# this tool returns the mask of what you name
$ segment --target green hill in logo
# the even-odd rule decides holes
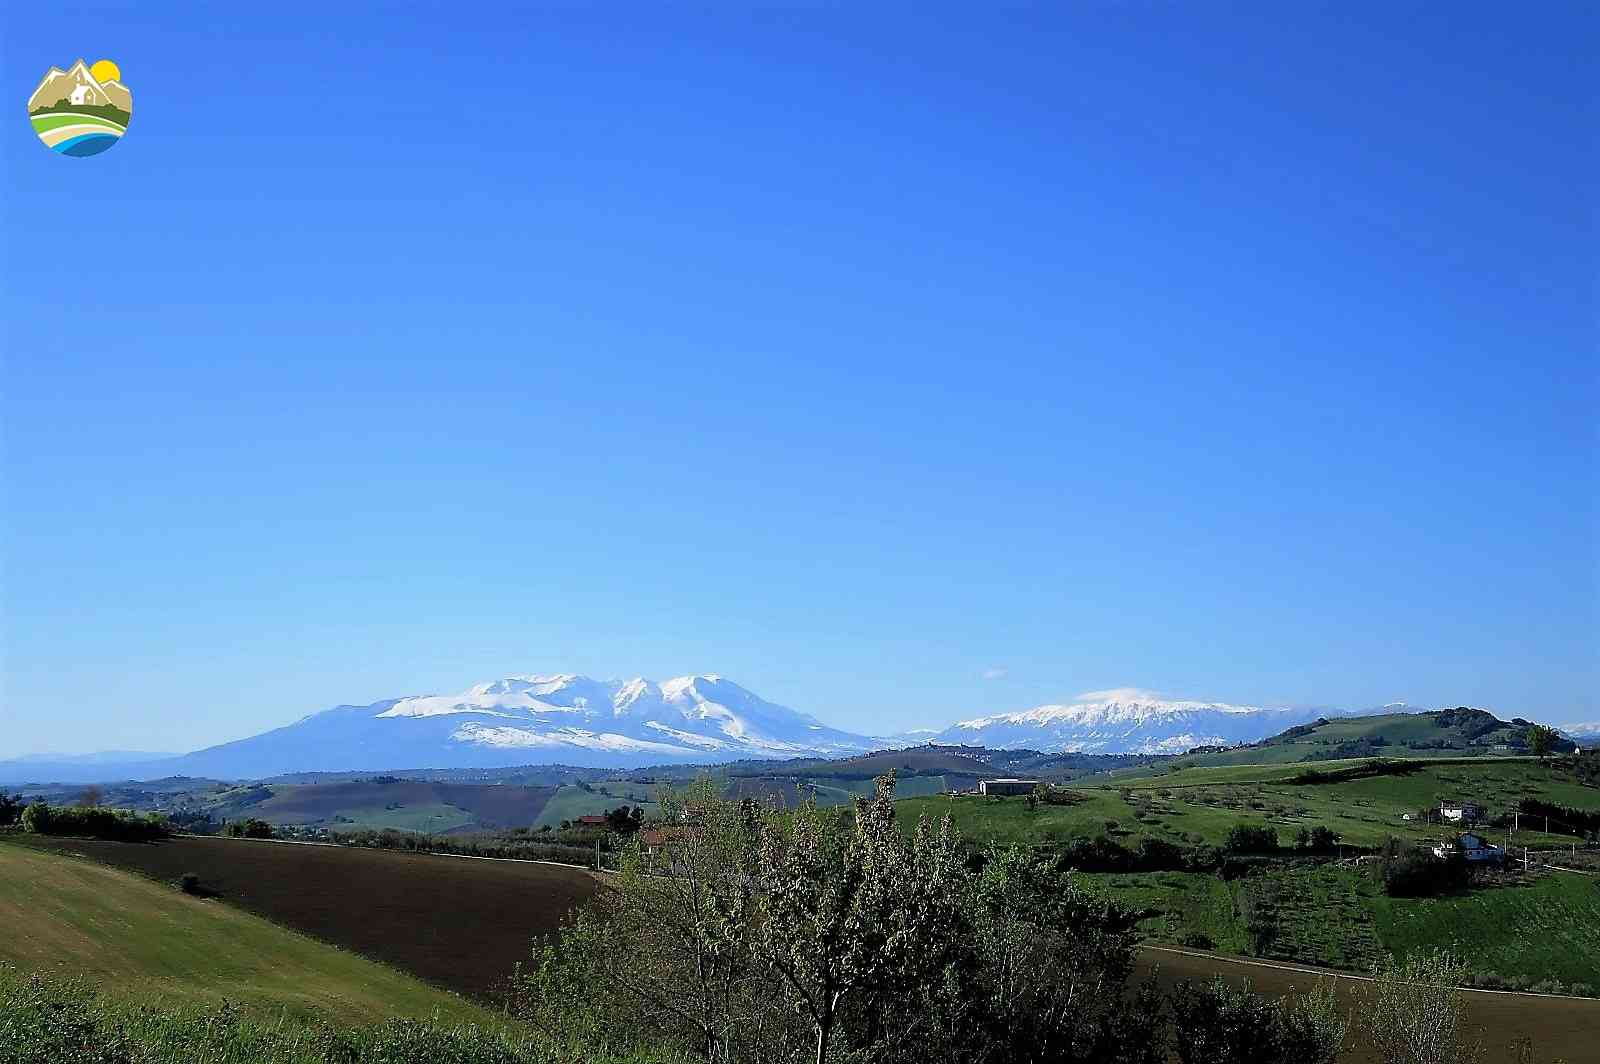
[[[67,71],[52,66],[28,100],[28,110],[34,131],[45,145],[60,154],[79,157],[97,154],[113,146],[126,132],[131,116],[133,95],[120,81],[120,70],[110,60],[100,60],[91,67],[81,58]]]

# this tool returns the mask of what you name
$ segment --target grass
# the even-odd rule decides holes
[[[1353,846],[1376,846],[1391,836],[1419,841],[1439,838],[1442,828],[1402,818],[1447,798],[1470,798],[1498,814],[1527,796],[1574,808],[1600,809],[1600,790],[1578,784],[1547,765],[1526,759],[1418,759],[1408,774],[1304,785],[1291,782],[1309,769],[1331,772],[1360,767],[1370,759],[1284,765],[1215,766],[1183,769],[1156,776],[1072,785],[1085,800],[1072,805],[1029,808],[1023,798],[987,798],[963,795],[909,798],[899,803],[902,816],[913,824],[919,814],[950,815],[963,834],[976,843],[1058,844],[1070,838],[1108,834],[1127,847],[1145,835],[1180,844],[1222,844],[1230,827],[1240,823],[1269,824],[1287,844],[1300,829],[1326,825]],[[1552,846],[1571,841],[1570,836],[1523,830],[1513,839],[1517,845]]]
[[[503,1023],[492,1027],[439,1020],[393,1019],[380,1024],[354,1025],[301,1019],[278,1012],[268,1015],[227,1002],[211,1005],[165,1001],[153,1005],[110,989],[102,991],[79,980],[22,972],[0,964],[0,1060],[7,1064],[352,1064],[357,1061],[398,1064],[687,1064],[675,1054],[635,1055],[622,1059],[591,1045],[564,1045],[544,1035]]]
[[[1600,878],[1575,874],[1555,873],[1527,885],[1477,889],[1459,895],[1430,899],[1393,899],[1376,896],[1372,901],[1377,934],[1384,947],[1400,956],[1419,949],[1450,948],[1466,959],[1476,973],[1493,972],[1509,979],[1519,977],[1534,982],[1554,978],[1566,983],[1585,983],[1600,991]]]
[[[1125,874],[1118,873],[1080,874],[1080,880],[1088,889],[1145,915],[1139,922],[1139,931],[1146,940],[1166,945],[1193,946],[1240,954],[1248,952],[1248,936],[1243,922],[1238,916],[1232,886],[1211,873],[1162,872]]]
[[[455,1023],[492,1023],[493,1015],[462,999],[385,966],[322,943],[216,901],[187,896],[172,887],[102,865],[0,841],[0,955],[0,960],[26,970],[54,970],[84,977],[137,999],[178,1004],[206,1004],[225,1000],[279,1010],[298,1017],[324,1016],[346,1022],[366,1022],[398,1016],[438,1017]]]
[[[592,784],[587,788],[574,785],[563,786],[547,801],[532,827],[537,828],[545,826],[556,828],[566,821],[585,815],[602,815],[623,805],[643,807],[648,817],[659,811],[655,789],[647,785],[622,782],[608,782],[603,784]]]
[[[527,961],[534,940],[557,929],[574,908],[588,901],[599,887],[597,879],[581,869],[517,861],[480,860],[364,848],[181,836],[151,845],[20,835],[4,846],[86,858],[154,879],[162,893],[185,872],[197,875],[202,888],[227,905],[415,975],[435,985],[478,999],[493,999],[519,963]]]
[[[437,833],[474,825],[477,820],[471,813],[442,803],[417,806],[400,806],[392,809],[384,807],[343,809],[335,816],[340,817],[331,826],[339,830],[349,830],[359,828],[385,829],[390,828],[403,831]]]

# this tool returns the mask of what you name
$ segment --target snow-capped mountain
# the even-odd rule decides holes
[[[1024,748],[1050,752],[1124,753],[1182,753],[1194,747],[1257,741],[1328,714],[1326,710],[1231,705],[1226,703],[1167,699],[1135,687],[1084,693],[1069,704],[1046,705],[1025,711],[988,715],[958,722],[939,734],[936,742],[1002,748]],[[1398,703],[1384,708],[1388,712],[1405,712],[1410,708]]]
[[[1561,726],[1560,731],[1583,747],[1600,746],[1600,722],[1588,722]]]
[[[634,767],[661,763],[846,755],[884,746],[884,742],[826,727],[810,716],[765,700],[730,680],[714,675],[691,675],[656,683],[648,680],[600,681],[576,674],[515,676],[476,685],[458,694],[410,696],[362,706],[338,706],[266,733],[165,760],[101,767],[136,779],[172,775],[250,778],[305,771],[356,771],[411,768],[463,768],[555,763],[599,767]],[[39,778],[27,764],[0,765],[0,777]]]

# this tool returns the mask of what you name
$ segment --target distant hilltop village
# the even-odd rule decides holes
[[[131,92],[116,80],[99,81],[94,77],[85,61],[81,58],[67,71],[52,67],[29,98],[28,107],[30,115],[57,110],[76,108],[107,110],[124,123],[131,117],[132,103]]]

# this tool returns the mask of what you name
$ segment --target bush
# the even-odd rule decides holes
[[[1133,856],[1134,863],[1139,871],[1182,871],[1187,865],[1186,854],[1182,848],[1166,840],[1152,837],[1143,837],[1136,845]]]
[[[1378,879],[1385,893],[1392,897],[1427,897],[1462,889],[1470,882],[1470,868],[1459,854],[1440,859],[1430,851],[1404,843],[1397,839],[1390,839],[1380,852],[1380,858],[1375,866]]]
[[[7,1064],[303,1064],[579,1064],[621,1064],[616,1056],[579,1046],[568,1047],[543,1039],[471,1026],[449,1027],[437,1021],[395,1020],[379,1025],[336,1028],[317,1022],[262,1016],[226,1003],[210,1008],[135,1005],[106,1000],[88,982],[22,975],[0,965],[0,1062]],[[628,1064],[667,1064],[668,1056],[639,1055]]]
[[[234,821],[225,826],[225,835],[233,838],[270,839],[274,837],[274,830],[271,824],[256,818],[249,818],[243,821]]]
[[[1229,830],[1224,848],[1233,853],[1274,853],[1278,851],[1279,843],[1276,830],[1269,825],[1237,824]]]
[[[180,890],[189,895],[198,895],[200,892],[200,881],[198,875],[192,873],[188,873],[181,876],[178,884]]]
[[[1126,849],[1111,839],[1101,835],[1091,839],[1075,838],[1068,842],[1063,851],[1063,862],[1069,868],[1089,872],[1119,872],[1131,870],[1134,856]]]
[[[1331,988],[1321,987],[1291,1002],[1273,1002],[1217,979],[1209,984],[1180,983],[1172,996],[1172,1015],[1177,1030],[1176,1049],[1181,1064],[1217,1064],[1248,1061],[1252,1064],[1331,1064],[1336,1060],[1348,1026],[1340,1019]]]
[[[22,811],[22,826],[26,832],[45,835],[89,837],[119,841],[145,842],[165,837],[170,833],[164,819],[154,814],[144,815],[106,808],[53,806],[42,802],[33,802]]]

